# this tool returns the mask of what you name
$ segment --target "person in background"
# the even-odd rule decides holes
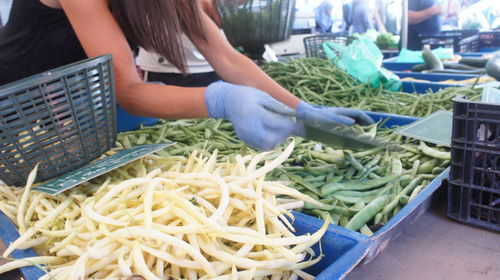
[[[344,1],[342,8],[344,24],[344,32],[349,33],[350,29],[352,25],[351,12],[352,6],[352,2],[350,1],[346,1],[345,3]]]
[[[460,0],[448,0],[446,4],[443,3],[443,5],[446,5],[445,14],[443,15],[442,24],[444,26],[448,26],[448,28],[456,28],[458,25],[458,15],[460,12],[462,8],[462,3],[461,5]]]
[[[434,0],[408,0],[408,41],[407,48],[411,50],[420,50],[420,44],[419,35],[432,35],[440,32],[441,26],[440,16],[443,12],[443,7]]]
[[[498,19],[500,12],[500,6],[497,0],[482,0],[475,3],[464,9],[459,13],[458,18],[458,29],[492,29],[496,27],[499,22]],[[497,22],[494,24],[495,20]]]
[[[351,125],[355,123],[368,124],[374,122],[364,112],[352,109],[328,107],[317,107],[301,100],[274,81],[249,59],[236,51],[222,35],[219,28],[200,7],[198,1],[172,0],[14,0],[10,16],[6,26],[0,30],[0,86],[9,83],[90,57],[112,54],[115,77],[116,98],[120,106],[132,115],[138,116],[169,119],[198,118],[221,118],[231,122],[240,140],[252,147],[265,150],[272,149],[291,135],[303,135],[305,123],[320,123],[326,125]],[[160,54],[185,74],[187,70],[186,57],[183,51],[182,34],[188,37],[224,81],[217,81],[205,87],[184,87],[146,83],[138,75],[130,41],[146,50]]]
[[[383,12],[385,16],[385,20],[384,20],[386,28],[389,33],[395,34],[399,34],[401,26],[402,8],[402,6],[400,2],[395,0],[390,0],[385,3],[385,11]]]
[[[388,32],[385,25],[385,19],[384,21],[385,13],[384,15],[385,9],[385,2],[381,0],[377,0],[375,3],[373,10],[373,17],[376,27],[376,28],[379,33],[386,33]]]
[[[331,13],[333,8],[333,4],[328,0],[324,0],[315,10],[316,30],[318,32],[323,34],[324,33],[330,33],[333,24],[333,20],[331,16]]]
[[[353,34],[357,33],[358,34],[362,34],[366,33],[369,29],[375,29],[374,14],[374,3],[369,0],[353,0],[352,5],[351,13],[352,27],[351,33]]]

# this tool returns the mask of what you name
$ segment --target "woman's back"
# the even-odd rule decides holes
[[[43,4],[38,0],[14,0],[8,22],[0,32],[0,85],[8,83],[64,65],[86,58],[86,56],[66,16],[62,10],[48,7]]]

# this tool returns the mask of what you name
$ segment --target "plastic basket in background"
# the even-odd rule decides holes
[[[114,145],[116,138],[116,106],[113,68],[110,54],[81,61],[15,82],[0,87],[0,179],[9,185],[24,185],[31,170],[39,163],[37,180],[47,180],[77,169],[100,156]]]
[[[455,30],[451,31],[443,31],[438,34],[430,35],[419,35],[420,43],[420,50],[425,45],[430,45],[431,49],[434,49],[439,47],[448,48],[453,48],[455,53],[459,52],[463,53],[470,52],[474,52],[478,51],[479,47],[479,41],[478,30]]]
[[[452,161],[449,180],[448,197],[448,208],[447,215],[455,220],[490,229],[500,231],[500,105],[468,101],[461,97],[454,98],[452,141],[451,151]]]
[[[319,34],[321,35],[316,35],[305,37],[303,41],[305,49],[306,57],[314,57],[327,58],[323,50],[322,46],[323,42],[332,42],[338,44],[347,45],[352,42],[353,38],[345,35],[333,34]]]
[[[234,47],[257,48],[265,44],[282,41],[290,37],[292,30],[295,14],[295,0],[216,0],[217,9],[221,18],[223,30],[228,40]]]
[[[500,30],[491,30],[493,31],[488,31],[480,32],[479,35],[479,46],[482,48],[500,48]]]

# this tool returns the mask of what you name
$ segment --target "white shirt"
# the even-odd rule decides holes
[[[197,49],[191,41],[186,35],[182,34],[181,39],[186,60],[186,71],[191,74],[213,72],[214,70],[202,54]],[[182,72],[164,58],[156,53],[150,52],[140,48],[137,62],[141,69],[146,71],[164,73],[180,73]]]

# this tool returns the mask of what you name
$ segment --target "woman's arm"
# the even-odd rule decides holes
[[[107,0],[60,0],[64,11],[69,19],[76,34],[88,57],[93,57],[105,54],[112,54],[115,73],[117,99],[120,105],[131,114],[153,117],[177,119],[181,118],[208,117],[204,96],[205,88],[188,88],[150,84],[143,83],[136,72],[133,54],[122,31],[109,10]]]
[[[374,14],[374,20],[378,29],[379,33],[388,33],[384,23],[380,15],[380,6],[378,2],[375,3]]]
[[[226,81],[234,84],[243,85],[259,89],[269,94],[274,98],[291,107],[296,108],[300,100],[278,84],[263,72],[255,63],[245,56],[236,51],[222,35],[220,31],[217,27],[209,18],[205,13],[201,12],[204,26],[205,25],[207,41],[198,40],[191,38],[194,44],[216,71],[218,75]]]

